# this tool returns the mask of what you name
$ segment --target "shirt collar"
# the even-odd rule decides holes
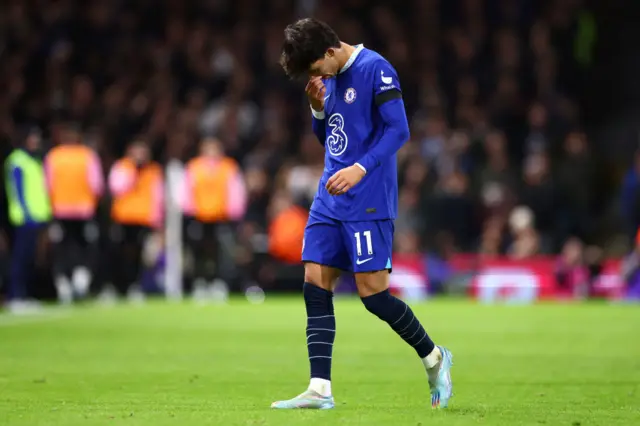
[[[346,71],[355,61],[360,52],[364,49],[364,45],[363,44],[359,44],[351,55],[348,60],[345,64],[340,70],[339,73],[342,73]]]

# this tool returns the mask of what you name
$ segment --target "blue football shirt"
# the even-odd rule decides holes
[[[325,158],[325,166],[311,210],[341,221],[364,221],[390,219],[395,219],[397,215],[398,194],[397,171],[397,158],[395,153],[379,160],[380,165],[368,171],[360,182],[344,194],[336,196],[329,194],[325,187],[327,180],[337,171],[355,164],[381,141],[385,126],[376,102],[386,92],[400,93],[400,86],[397,73],[390,63],[379,54],[359,45],[337,76],[324,81],[326,88],[324,111],[320,113],[314,112],[314,129],[325,127],[323,132],[316,132],[320,138],[324,134]]]

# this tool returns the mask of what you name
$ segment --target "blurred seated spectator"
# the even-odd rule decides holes
[[[578,238],[572,237],[564,245],[556,265],[555,275],[558,285],[558,297],[564,297],[571,298],[576,296],[588,294],[589,272],[584,261],[584,249],[583,244]]]
[[[603,271],[605,258],[603,249],[595,245],[591,245],[586,247],[584,254],[585,263],[589,273],[589,281],[588,292],[582,296],[585,297],[590,297],[594,295],[593,289],[596,282],[600,277]]]
[[[498,216],[493,216],[484,222],[479,244],[478,251],[480,257],[486,257],[490,258],[499,256],[504,253],[505,242],[503,236],[504,222],[502,218]]]
[[[548,122],[548,113],[544,105],[539,102],[535,102],[529,107],[528,118],[528,134],[526,137],[524,144],[525,155],[529,154],[547,152],[550,148]]]
[[[476,170],[476,175],[473,181],[476,194],[480,201],[485,217],[497,215],[505,218],[511,210],[516,200],[516,195],[517,179],[511,166],[506,147],[507,142],[504,133],[494,130],[488,134],[484,142],[484,155],[486,158],[483,166]]]
[[[469,193],[469,186],[468,177],[458,169],[446,175],[442,176],[430,198],[428,206],[425,210],[432,219],[432,226],[431,231],[440,230],[448,232],[452,238],[452,242],[458,250],[469,250],[477,229],[474,205]]]
[[[308,214],[306,210],[294,204],[291,197],[286,193],[281,191],[275,194],[269,209],[270,222],[268,230],[269,246],[269,253],[276,259],[282,262],[293,264],[300,263],[302,258],[301,256],[304,245],[304,232],[308,217]]]
[[[399,194],[399,199],[398,214],[395,223],[395,229],[396,235],[399,233],[412,233],[418,235],[423,227],[423,219],[420,215],[418,208],[419,194],[417,188],[403,187]]]
[[[568,134],[564,142],[564,155],[558,166],[557,186],[561,202],[558,209],[562,215],[560,234],[565,238],[569,235],[575,235],[584,239],[589,233],[589,229],[592,225],[590,212],[592,211],[594,200],[595,169],[592,156],[587,143],[586,135],[580,131],[574,131]]]
[[[419,236],[417,233],[406,230],[407,231],[396,232],[394,238],[394,253],[402,254],[407,255],[416,255],[421,253]]]
[[[509,226],[511,237],[511,243],[507,250],[507,254],[510,258],[519,260],[529,258],[540,253],[541,247],[540,237],[534,226],[535,217],[532,211],[527,207],[523,206],[519,206],[513,209],[509,218]]]
[[[534,215],[536,223],[536,228],[541,234],[546,241],[552,241],[553,232],[556,225],[556,213],[558,206],[555,189],[550,174],[549,161],[547,155],[543,152],[537,152],[528,155],[525,160],[523,169],[522,184],[519,194],[521,204],[531,209]]]

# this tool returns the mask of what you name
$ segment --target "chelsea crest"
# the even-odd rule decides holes
[[[345,93],[344,98],[345,102],[348,104],[350,104],[354,102],[356,98],[356,90],[353,88],[348,88]]]

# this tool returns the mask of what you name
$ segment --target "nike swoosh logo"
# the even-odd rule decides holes
[[[370,258],[369,258],[362,260],[358,259],[356,260],[356,264],[359,265],[363,264],[373,259],[373,257]]]

